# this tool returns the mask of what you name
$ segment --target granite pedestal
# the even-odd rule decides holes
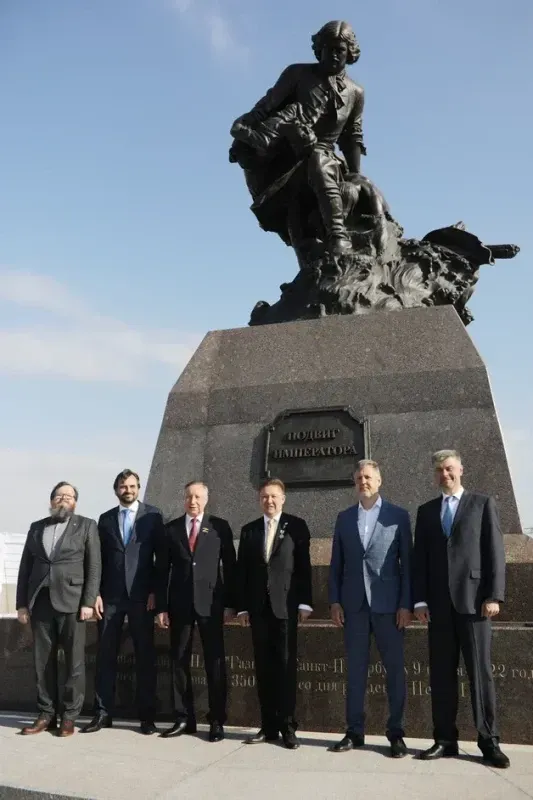
[[[408,508],[413,517],[419,504],[435,495],[430,462],[431,452],[441,448],[457,448],[464,456],[466,484],[497,497],[504,534],[520,533],[520,524],[501,433],[485,366],[452,306],[347,316],[213,332],[207,334],[170,392],[147,486],[146,500],[161,508],[167,519],[182,513],[183,486],[195,477],[209,484],[211,511],[229,519],[236,535],[244,523],[258,516],[256,488],[263,477],[266,430],[278,415],[290,409],[349,407],[357,418],[366,422],[368,434],[367,452],[353,457],[353,462],[364,455],[376,459],[382,466],[384,495],[391,501]],[[337,511],[355,502],[351,486],[292,487],[285,509],[308,520],[313,538],[331,538]]]
[[[301,729],[341,733],[345,727],[346,668],[342,632],[324,620],[307,624],[299,629],[297,720]],[[533,744],[533,624],[498,623],[494,626],[493,669],[497,688],[501,732],[503,741],[521,744]],[[32,661],[31,629],[21,627],[15,619],[0,619],[0,709],[35,712],[35,688]],[[254,666],[250,631],[230,623],[225,634],[229,690],[228,725],[253,727],[259,724],[259,709],[256,696]],[[423,626],[413,625],[407,630],[405,668],[408,695],[406,728],[407,736],[430,738],[432,731],[428,672],[427,633]],[[387,714],[387,704],[384,669],[377,653],[373,649],[368,673],[366,730],[370,734],[384,734]],[[116,718],[135,719],[135,674],[133,648],[125,628],[117,678]],[[158,660],[158,720],[172,720],[168,633],[156,630]],[[192,660],[192,672],[198,720],[207,712],[207,685],[200,646],[196,637]],[[461,664],[459,671],[460,708],[458,721],[461,739],[476,739],[471,720],[468,684],[465,669]],[[96,625],[88,622],[87,663],[87,691],[84,713],[91,714],[94,691],[94,674],[96,655]]]

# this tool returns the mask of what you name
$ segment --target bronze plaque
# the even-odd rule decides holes
[[[349,485],[353,483],[354,466],[359,460],[370,457],[369,437],[367,423],[358,419],[350,407],[331,407],[316,409],[288,410],[280,414],[266,430],[264,477],[278,477],[289,487],[304,486]]]

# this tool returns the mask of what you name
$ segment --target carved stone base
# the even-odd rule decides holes
[[[341,733],[345,728],[346,663],[341,632],[324,621],[303,626],[299,632],[297,720],[301,729]],[[530,659],[533,646],[533,627],[514,624],[494,625],[493,670],[497,687],[501,733],[503,742],[533,744],[533,666]],[[13,619],[0,619],[0,709],[35,712],[35,691],[31,647],[31,632]],[[226,630],[226,655],[229,683],[229,725],[258,727],[259,719],[250,631],[231,624]],[[408,695],[406,736],[430,738],[432,734],[426,629],[414,626],[407,630],[405,669]],[[378,655],[374,649],[368,671],[367,696],[367,734],[384,734],[387,715],[387,704],[384,669]],[[124,640],[119,662],[116,717],[136,718],[134,658],[131,641],[124,630]],[[158,718],[171,720],[172,716],[168,646],[168,633],[157,631],[158,671]],[[193,681],[198,720],[207,712],[207,687],[202,654],[196,637],[192,662]],[[463,664],[459,670],[459,726],[461,739],[476,739],[471,720],[468,682]],[[87,653],[87,691],[84,714],[92,714],[97,625],[89,623]]]

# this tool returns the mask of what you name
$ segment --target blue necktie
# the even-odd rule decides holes
[[[442,525],[445,535],[449,538],[451,534],[453,523],[453,517],[451,509],[451,503],[452,497],[447,497],[445,503],[445,508],[442,520]]]
[[[122,523],[123,537],[124,545],[127,546],[131,536],[132,528],[130,515],[128,509],[122,509],[121,511],[123,519]]]

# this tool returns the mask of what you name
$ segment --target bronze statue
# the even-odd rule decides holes
[[[403,230],[392,216],[383,195],[371,181],[360,173],[361,155],[365,154],[362,125],[364,90],[346,74],[346,67],[357,62],[361,52],[351,25],[343,21],[332,21],[323,26],[311,39],[317,63],[293,64],[285,69],[273,87],[248,112],[236,119],[231,128],[230,161],[241,165],[253,200],[252,209],[263,230],[276,232],[284,242],[294,248],[301,270],[292,283],[282,286],[282,297],[273,307],[261,300],[252,312],[251,325],[343,313],[364,313],[373,308],[393,308],[452,303],[466,324],[471,318],[465,304],[477,280],[479,266],[495,257],[512,257],[519,249],[507,244],[487,248],[473,235],[454,227],[436,230],[420,241],[402,239]]]

